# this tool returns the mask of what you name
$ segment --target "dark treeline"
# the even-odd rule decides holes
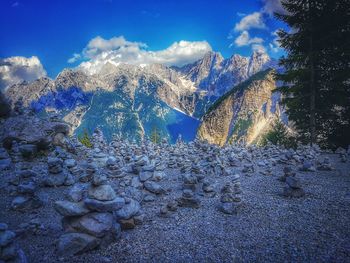
[[[290,120],[294,122],[300,141],[306,143],[316,143],[324,147],[334,148],[339,146],[346,147],[350,144],[350,0],[283,0],[282,4],[286,13],[276,13],[275,16],[286,23],[290,27],[288,31],[282,30],[278,32],[281,47],[285,49],[287,55],[280,59],[280,65],[284,67],[286,71],[277,75],[277,79],[285,83],[281,88],[284,98],[282,102],[286,105],[286,109]]]

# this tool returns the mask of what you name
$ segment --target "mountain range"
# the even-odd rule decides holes
[[[214,118],[216,123],[229,122],[228,126],[232,126],[232,121],[240,114],[236,112],[234,117],[224,116],[221,111],[213,110],[214,105],[218,106],[218,102],[224,102],[228,108],[233,107],[235,111],[244,112],[253,107],[260,111],[262,106],[272,100],[272,88],[265,89],[267,81],[271,87],[276,87],[270,73],[265,73],[268,68],[276,68],[277,63],[264,52],[256,51],[249,57],[235,55],[225,60],[220,53],[209,52],[200,60],[182,67],[169,67],[158,64],[144,65],[114,64],[110,62],[106,62],[99,72],[91,72],[88,67],[63,70],[55,79],[41,78],[29,83],[25,82],[11,86],[6,92],[6,96],[14,103],[19,100],[39,114],[45,114],[54,112],[71,125],[76,135],[82,134],[86,130],[91,133],[97,126],[102,130],[107,139],[111,139],[115,135],[130,139],[141,139],[155,131],[172,142],[176,140],[181,133],[183,140],[189,141],[197,137],[215,143],[222,144],[233,138],[227,130],[220,140],[212,139],[207,135],[213,133],[219,133],[216,126],[212,124]],[[254,82],[254,89],[243,100],[254,97],[258,102],[237,108],[237,103],[227,101],[228,94],[233,94],[237,100],[238,96],[235,91],[240,89],[239,85],[251,79],[261,79],[261,82]],[[229,111],[225,114],[233,114]]]

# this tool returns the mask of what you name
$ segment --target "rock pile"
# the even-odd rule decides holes
[[[218,207],[220,211],[226,214],[234,214],[238,212],[242,205],[242,198],[241,194],[242,194],[241,186],[239,180],[240,176],[236,174],[236,175],[233,176],[232,182],[226,183],[222,189],[221,191],[221,195],[219,207]]]
[[[0,262],[15,262],[26,263],[27,261],[26,257],[23,251],[18,245],[15,241],[16,235],[13,231],[8,230],[8,226],[4,223],[0,223]]]
[[[184,189],[181,197],[177,199],[178,204],[180,207],[199,208],[201,203],[200,200],[195,194],[192,190],[188,189]]]
[[[9,155],[5,149],[4,148],[0,148],[0,171],[2,170],[9,169],[11,164],[11,159]]]
[[[329,157],[325,157],[323,162],[318,163],[317,170],[326,171],[330,171],[334,170],[334,167],[331,165]]]
[[[286,178],[286,185],[283,189],[283,195],[286,197],[290,197],[299,198],[304,196],[305,194],[305,193],[299,180],[294,176],[289,176],[287,177]]]
[[[71,183],[68,177],[66,172],[63,168],[63,160],[57,157],[48,157],[47,163],[48,167],[48,174],[44,180],[44,185],[50,187],[56,187],[64,185],[70,185]]]
[[[120,210],[125,204],[124,198],[118,197],[113,189],[107,182],[106,176],[96,173],[93,177],[92,183],[87,192],[87,198],[84,188],[78,186],[74,186],[69,193],[67,201],[57,201],[55,204],[55,210],[63,216],[63,228],[66,233],[61,236],[58,243],[58,249],[59,253],[66,256],[81,253],[95,248],[99,246],[104,246],[116,240],[120,237],[121,227],[117,222],[115,212]]]

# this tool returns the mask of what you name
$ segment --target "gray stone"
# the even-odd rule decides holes
[[[68,234],[64,234],[59,238],[58,245],[58,252],[60,255],[67,256],[75,255],[81,253],[91,250],[95,248],[99,245],[99,240],[93,236],[82,233],[66,233]]]
[[[66,196],[69,201],[76,202],[80,202],[83,198],[83,194],[85,190],[83,186],[79,185],[76,185],[72,187],[67,194],[67,196]]]
[[[103,185],[107,183],[107,177],[105,175],[101,174],[94,174],[93,178],[92,179],[92,183],[94,186],[98,186]]]
[[[29,182],[27,183],[23,183],[19,185],[18,184],[17,191],[19,193],[24,194],[28,194],[33,195],[35,192],[36,188],[36,184],[33,182]]]
[[[67,201],[56,201],[54,204],[54,206],[55,210],[63,216],[81,216],[86,214],[90,212],[89,211],[82,202],[78,203]]]
[[[4,223],[0,223],[0,231],[3,231],[8,230],[8,225]]]
[[[144,182],[148,180],[153,177],[153,172],[147,171],[142,171],[141,173],[140,171],[139,178],[141,182]]]
[[[7,230],[0,232],[0,247],[4,247],[13,242],[16,236],[16,234],[14,232]]]
[[[68,159],[64,161],[64,165],[68,168],[71,168],[76,166],[77,164],[75,160],[73,159]]]
[[[34,157],[37,152],[37,146],[32,144],[26,144],[24,145],[20,145],[19,148],[20,153],[21,153],[24,158],[30,158]]]
[[[76,181],[73,175],[69,174],[67,174],[66,177],[64,184],[65,186],[69,186],[74,185]]]
[[[288,176],[286,179],[286,183],[292,188],[296,189],[300,189],[301,188],[301,184],[299,180],[298,179],[294,177]]]
[[[162,186],[155,182],[151,181],[146,181],[144,184],[145,189],[155,194],[163,194],[165,193],[165,189],[162,188]]]
[[[62,172],[61,173],[55,174],[49,174],[44,180],[44,185],[50,187],[55,187],[64,185],[67,175],[66,173]]]
[[[92,210],[100,212],[112,212],[117,210],[121,208],[125,205],[125,199],[120,197],[116,197],[114,200],[108,201],[101,201],[87,198],[84,202],[87,207]]]
[[[11,159],[0,159],[0,170],[2,170],[9,169],[11,165]]]
[[[30,207],[31,198],[27,196],[16,196],[11,203],[11,209],[16,210],[22,210],[27,208]]]
[[[227,202],[225,203],[220,203],[219,207],[219,211],[223,212],[223,213],[232,215],[233,214],[237,213],[239,208],[241,207],[241,203],[231,203]]]
[[[304,190],[301,188],[294,189],[288,186],[285,186],[283,189],[283,194],[285,197],[300,198],[304,196],[305,194]]]
[[[112,230],[114,223],[114,218],[112,214],[110,213],[102,213],[94,212],[85,215],[79,218],[70,220],[69,225],[73,228],[80,232],[81,232],[97,237],[102,237]]]
[[[13,243],[1,249],[1,256],[0,258],[6,261],[15,259],[17,255],[17,246]]]
[[[95,187],[91,187],[88,192],[88,194],[89,198],[96,199],[102,201],[109,201],[113,200],[117,197],[115,192],[111,186],[109,185],[102,185]]]
[[[128,219],[138,214],[141,207],[140,206],[139,202],[135,201],[136,200],[131,199],[129,203],[123,206],[122,208],[115,212],[115,216],[116,215],[118,219]]]

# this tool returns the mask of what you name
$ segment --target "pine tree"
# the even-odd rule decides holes
[[[285,85],[280,89],[284,95],[283,103],[287,106],[287,112],[290,120],[294,121],[302,142],[312,144],[316,142],[325,145],[337,145],[349,143],[345,135],[339,135],[340,132],[348,131],[349,127],[349,109],[350,105],[349,86],[349,21],[348,17],[349,11],[349,1],[341,0],[286,0],[281,2],[288,14],[274,14],[277,18],[283,21],[291,28],[290,32],[283,30],[278,31],[281,46],[285,49],[287,56],[280,59],[280,64],[285,68],[285,72],[277,75],[277,79],[282,81]]]
[[[152,142],[156,144],[159,143],[160,143],[161,139],[161,137],[157,127],[155,126],[154,126],[151,133],[150,138]]]

